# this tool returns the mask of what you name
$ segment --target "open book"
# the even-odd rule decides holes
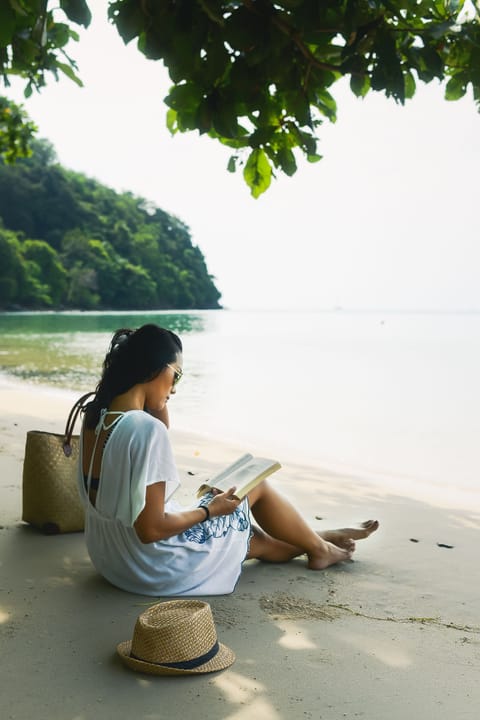
[[[274,460],[265,458],[255,457],[250,454],[245,454],[232,464],[214,476],[204,481],[197,492],[197,498],[201,496],[213,489],[217,489],[224,492],[235,485],[235,496],[241,499],[253,488],[269,475],[281,468],[280,463]]]

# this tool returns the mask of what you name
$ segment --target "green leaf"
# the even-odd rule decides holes
[[[166,122],[167,128],[172,136],[178,132],[177,119],[177,111],[171,108],[169,108],[166,115]]]
[[[209,43],[205,57],[202,61],[201,68],[202,81],[206,87],[215,85],[221,83],[231,68],[230,56],[222,41],[215,40]]]
[[[233,98],[227,93],[215,89],[208,94],[205,100],[205,116],[202,120],[206,121],[208,131],[213,129],[219,136],[229,138],[237,138],[245,133],[238,123],[239,112],[234,96]]]
[[[458,74],[451,77],[446,86],[445,91],[445,99],[449,101],[454,101],[459,99],[465,95],[467,88],[467,83],[466,83],[462,73],[458,73]]]
[[[412,47],[407,50],[405,54],[411,67],[416,70],[419,78],[424,82],[428,83],[435,77],[443,80],[444,61],[435,48],[428,46],[422,47]],[[458,53],[456,58],[449,57],[449,63],[458,64],[462,65],[466,58],[460,57]]]
[[[238,149],[247,148],[251,147],[248,134],[240,125],[239,130],[244,137],[228,138],[220,135],[213,129],[209,131],[208,136],[218,141],[228,147],[234,149]]]
[[[281,168],[284,173],[289,176],[293,176],[297,170],[297,166],[294,154],[291,149],[286,147],[282,147],[277,154],[277,161]]]
[[[215,23],[223,27],[224,23],[222,15],[221,8],[222,7],[218,8],[218,3],[212,2],[208,0],[197,0],[199,5],[208,17]]]
[[[11,43],[16,24],[16,17],[15,13],[8,3],[4,2],[0,4],[0,47],[5,47]]]
[[[430,67],[432,74],[440,79],[443,77],[444,62],[442,57],[438,52],[435,46],[431,45],[426,45],[421,51],[425,60],[427,67]]]
[[[304,126],[311,126],[312,120],[309,101],[305,93],[301,89],[290,93],[285,93],[287,109],[287,112],[294,116],[299,125]]]
[[[426,24],[425,29],[425,33],[428,33],[432,37],[436,39],[444,37],[447,32],[451,29],[452,25],[452,21],[447,21],[440,23],[432,23]]]
[[[198,108],[195,116],[196,124],[200,134],[202,134],[210,131],[212,126],[212,118],[210,109],[207,101],[203,99]]]
[[[212,112],[212,123],[214,128],[219,135],[229,138],[235,138],[238,131],[238,126],[236,116],[232,108],[227,105],[225,105],[216,109],[216,111]]]
[[[80,87],[83,87],[83,84],[79,77],[76,75],[73,69],[69,64],[57,62],[56,67],[62,71],[66,76],[74,82]]]
[[[479,110],[480,110],[480,87],[474,84],[473,89],[473,97],[476,104]]]
[[[67,24],[63,23],[55,23],[48,31],[48,38],[50,42],[53,42],[56,48],[60,48],[65,46],[69,41],[71,37],[70,28]]]
[[[405,99],[411,99],[415,94],[416,89],[416,85],[414,77],[412,73],[409,71],[404,74],[405,90]]]
[[[293,140],[292,146],[299,146],[306,155],[316,155],[317,139],[309,133],[301,130],[298,126],[293,123],[290,123],[288,128]]]
[[[260,148],[252,151],[249,156],[244,169],[243,174],[245,180],[251,191],[252,197],[257,198],[267,190],[271,183],[272,169],[265,152]]]
[[[265,45],[264,21],[260,14],[257,16],[247,8],[241,5],[231,13],[225,20],[225,25],[224,38],[229,45],[236,50],[243,52],[250,56],[256,47]],[[247,63],[249,59],[247,56]]]
[[[91,21],[92,17],[88,6],[85,0],[60,0],[60,6],[70,20],[87,28]]]
[[[179,109],[177,116],[177,126],[179,131],[183,133],[184,132],[197,129],[196,116],[196,112],[191,110],[185,110]]]
[[[112,20],[125,44],[127,44],[135,37],[139,36],[139,45],[143,45],[139,48],[143,53],[147,44],[146,30],[148,25],[147,19],[142,12],[141,5],[134,0],[129,0],[120,2],[110,3],[108,10],[109,19]]]
[[[358,97],[365,97],[370,89],[370,79],[367,74],[363,75],[359,74],[352,74],[350,80],[350,87],[353,93]]]
[[[228,161],[227,168],[228,172],[233,173],[237,170],[236,169],[237,156],[231,156]]]
[[[251,134],[250,139],[250,143],[253,148],[263,145],[270,142],[276,131],[277,127],[269,125],[271,126],[263,126],[258,128]]]
[[[9,0],[9,2],[12,8],[18,15],[27,16],[27,12],[23,4],[22,0]]]
[[[405,84],[402,69],[394,40],[392,34],[384,31],[377,33],[374,47],[376,56],[376,61],[371,76],[371,86],[373,90],[384,90],[387,97],[392,96],[398,101],[403,104],[405,99]]]
[[[165,103],[170,107],[180,112],[189,111],[196,111],[202,99],[202,90],[194,83],[191,82],[173,86],[165,99]]]
[[[29,65],[36,65],[39,49],[37,43],[27,37],[26,39],[17,36],[15,41],[14,60],[19,71],[22,72],[25,67]]]
[[[336,103],[334,99],[330,93],[325,89],[321,89],[316,92],[316,105],[319,110],[332,122],[336,122],[336,112],[337,108]]]

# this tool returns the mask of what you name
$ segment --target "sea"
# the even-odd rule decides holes
[[[169,404],[172,426],[284,461],[303,464],[381,484],[407,488],[423,485],[480,498],[480,312],[349,311],[340,309],[320,311],[260,311],[230,310],[171,312],[86,312],[0,313],[0,372],[5,379],[49,386],[57,390],[80,394],[95,387],[100,374],[102,361],[114,329],[154,322],[179,333],[184,347],[184,376]]]

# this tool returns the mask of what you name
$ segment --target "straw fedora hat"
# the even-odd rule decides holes
[[[156,675],[180,675],[206,673],[225,669],[235,661],[234,652],[218,641],[210,605],[205,602],[197,600],[174,600],[153,605],[137,617],[132,640],[120,643],[117,647],[117,652],[123,662],[133,670]]]

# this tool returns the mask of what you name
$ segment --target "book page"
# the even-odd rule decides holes
[[[234,485],[239,493],[243,487],[260,476],[262,476],[265,471],[277,464],[274,460],[263,458],[258,458],[254,457],[245,464],[238,468],[222,481],[221,489],[225,490]],[[218,483],[214,487],[218,487]]]
[[[219,473],[201,486],[198,493],[198,497],[213,488],[224,491],[234,486],[236,487],[235,496],[243,498],[245,494],[265,477],[278,470],[281,466],[278,462],[272,459],[254,457],[247,454],[234,463],[223,471]]]
[[[248,453],[242,456],[229,466],[208,480],[206,483],[211,487],[219,488],[219,484],[225,479],[246,463],[253,459],[252,455]],[[227,484],[227,489],[232,486]]]

